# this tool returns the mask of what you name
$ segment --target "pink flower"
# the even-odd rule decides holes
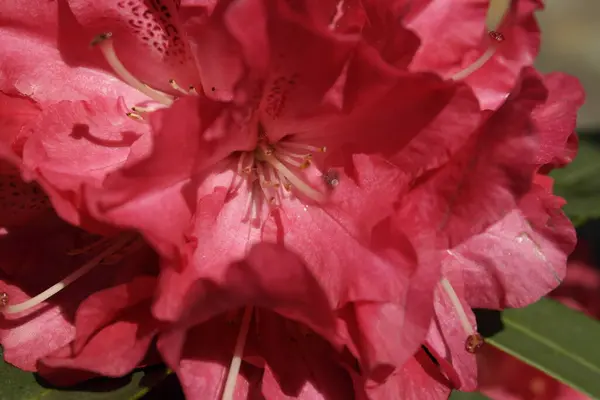
[[[471,390],[476,386],[475,352],[480,341],[469,306],[500,307],[526,305],[558,284],[573,240],[572,228],[560,212],[545,171],[567,163],[573,155],[573,117],[579,97],[556,94],[576,84],[559,75],[542,80],[529,66],[536,47],[531,1],[514,1],[501,34],[485,32],[480,2],[468,2],[445,14],[442,1],[417,2],[415,9],[398,2],[279,1],[193,2],[97,2],[75,0],[50,6],[37,27],[12,8],[15,24],[5,30],[19,40],[35,45],[57,64],[57,71],[40,71],[34,57],[22,63],[20,46],[6,45],[7,63],[0,88],[17,117],[10,117],[0,148],[13,160],[21,161],[26,178],[40,181],[62,218],[95,230],[116,226],[140,232],[163,258],[159,279],[139,277],[93,295],[77,309],[75,333],[38,359],[47,376],[68,368],[117,377],[141,362],[154,335],[163,358],[177,372],[189,397],[215,396],[221,390],[249,391],[254,384],[249,375],[238,376],[241,360],[263,369],[262,384],[276,396],[288,395],[290,386],[307,398],[335,383],[335,396],[352,392],[344,381],[353,380],[356,397],[383,399],[396,392],[411,397],[446,397],[451,387]],[[305,370],[299,383],[280,360],[285,344],[261,349],[260,335],[279,340],[291,325],[291,338],[305,325],[318,339],[301,339],[308,350],[288,353],[290,358],[323,350],[327,359],[307,368],[332,370],[331,381],[317,385]],[[466,36],[448,35],[445,51],[435,58],[435,29],[468,10]],[[94,93],[88,80],[114,78],[89,66],[110,67],[126,84],[115,83],[115,93]],[[66,31],[77,49],[80,32],[94,38],[95,57],[64,49]],[[221,363],[210,363],[191,337],[214,337]],[[62,92],[50,85],[59,76],[72,76],[75,82]],[[101,364],[115,343],[119,362]],[[229,311],[236,319],[243,311],[242,321],[233,328],[225,323]],[[507,252],[516,244],[524,249],[520,258]],[[423,343],[441,367],[438,371],[422,348]],[[521,272],[519,261],[534,267]],[[59,19],[59,34],[50,26]],[[122,311],[135,316],[120,320]],[[216,377],[229,372],[223,384]]]
[[[479,380],[480,390],[496,399],[515,399],[558,400],[585,399],[589,398],[530,366],[507,354],[493,348],[486,348],[478,357],[481,372]],[[570,258],[565,279],[562,285],[553,292],[551,296],[569,306],[586,313],[594,318],[600,318],[600,274],[590,263],[591,256],[588,243],[580,241],[575,252]]]
[[[573,152],[570,139],[574,134],[576,111],[583,102],[583,93],[576,79],[560,74],[544,76],[544,86],[550,91],[546,100],[541,82],[531,75],[522,79],[520,94],[510,98],[488,122],[490,136],[502,141],[498,128],[515,136],[504,144],[516,144],[530,136],[532,126],[540,141],[539,149],[520,147],[505,151],[501,158],[512,151],[525,165],[513,164],[515,171],[524,174],[521,187],[508,192],[486,189],[474,176],[479,173],[490,177],[475,162],[472,166],[474,187],[466,180],[461,183],[463,196],[472,188],[478,192],[463,201],[456,199],[456,208],[450,212],[447,224],[449,245],[442,266],[443,279],[436,297],[436,322],[431,328],[426,345],[434,354],[456,387],[466,390],[474,390],[477,380],[475,350],[484,342],[476,335],[475,320],[469,308],[502,309],[508,307],[523,307],[535,301],[559,285],[565,274],[567,257],[573,249],[576,241],[574,229],[561,210],[564,200],[552,195],[552,179],[538,172],[569,162]],[[496,207],[502,217],[479,234],[461,235],[464,228],[474,228],[472,223],[464,224],[464,217],[483,221],[474,208],[484,193],[493,194]],[[443,176],[451,176],[451,170],[441,176],[449,185],[455,184]],[[470,338],[465,344],[461,331]],[[479,211],[490,217],[489,209]]]
[[[331,32],[328,28],[303,22],[279,3],[246,2],[211,15],[211,23],[227,30],[237,39],[247,72],[229,102],[217,102],[203,97],[179,99],[168,109],[155,111],[148,118],[154,138],[152,156],[110,175],[90,207],[100,219],[137,229],[166,257],[176,257],[179,251],[184,262],[181,269],[165,268],[161,274],[154,314],[161,320],[178,321],[187,315],[191,303],[211,300],[196,293],[195,282],[211,278],[225,288],[230,284],[221,277],[257,243],[275,243],[286,248],[282,253],[296,254],[321,287],[334,310],[352,309],[364,348],[356,347],[353,354],[364,365],[363,376],[379,383],[412,357],[423,341],[431,316],[431,296],[438,279],[439,260],[429,260],[428,250],[415,254],[413,238],[406,240],[402,227],[389,219],[397,202],[423,170],[439,168],[468,138],[476,128],[481,117],[475,99],[464,85],[443,81],[429,74],[416,74],[393,70],[371,58],[354,35]],[[250,41],[236,31],[250,12],[257,16]],[[288,266],[279,259],[268,258],[271,273]],[[280,281],[281,287],[291,287],[295,281]],[[377,316],[377,330],[371,329],[373,317]],[[441,131],[451,136],[440,140]],[[512,182],[512,175],[500,183]],[[399,131],[398,119],[405,123]],[[272,60],[267,66],[261,60]]]

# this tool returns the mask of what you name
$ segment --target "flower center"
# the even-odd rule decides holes
[[[316,188],[316,183],[311,183],[311,176],[320,176],[325,184],[330,187],[335,187],[339,182],[339,177],[331,171],[324,175],[311,167],[314,154],[326,152],[326,147],[318,147],[291,140],[284,139],[276,143],[270,143],[265,135],[261,135],[257,146],[253,151],[243,152],[238,155],[236,176],[246,181],[250,192],[247,207],[246,217],[251,220],[255,220],[259,218],[260,211],[266,204],[269,208],[281,206],[283,200],[292,196],[294,191],[299,194],[317,202],[323,202],[326,198],[326,193]],[[238,188],[240,183],[233,182],[230,192]]]
[[[71,256],[93,253],[98,253],[62,280],[35,296],[19,304],[10,304],[10,299],[8,294],[4,292],[0,292],[0,312],[7,314],[19,313],[30,309],[47,300],[90,271],[95,267],[101,264],[106,265],[111,265],[119,262],[125,257],[141,249],[144,244],[138,237],[130,234],[123,234],[114,238],[103,238],[87,246],[69,251],[66,255]]]

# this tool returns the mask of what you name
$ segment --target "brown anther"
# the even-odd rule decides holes
[[[169,84],[173,85],[175,82],[175,80],[173,79],[169,79]]]
[[[272,155],[274,152],[274,148],[271,146],[266,146],[263,151],[264,151],[264,154],[268,156]]]
[[[303,163],[300,165],[300,169],[304,169],[308,168],[311,164],[311,163],[310,159],[305,159]]]
[[[470,353],[474,354],[484,345],[485,341],[483,337],[478,333],[475,333],[468,336],[465,343],[465,350]]]
[[[275,202],[275,197],[271,197],[269,200],[269,202],[270,204],[274,204]]]
[[[325,152],[327,151],[327,147],[325,146],[321,147],[319,149],[320,152]]]
[[[288,191],[290,191],[292,186],[290,183],[286,182],[285,184],[284,182],[284,186],[283,184],[285,190]]]
[[[9,301],[9,297],[7,293],[5,292],[0,292],[0,308],[7,306]]]
[[[90,43],[90,46],[95,46],[101,43],[106,40],[110,39],[112,36],[112,32],[104,32],[106,33],[102,33],[94,37]]]
[[[138,114],[129,112],[125,114],[128,115],[126,116],[134,120],[138,121],[142,121],[144,119]]]
[[[494,40],[498,42],[500,42],[504,41],[505,38],[503,34],[499,32],[495,31],[489,31],[488,35]]]

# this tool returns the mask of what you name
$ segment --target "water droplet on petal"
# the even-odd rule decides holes
[[[485,341],[483,337],[478,333],[475,333],[468,336],[465,343],[465,348],[467,352],[474,354],[484,345]]]
[[[332,169],[330,169],[323,175],[323,179],[326,184],[330,187],[332,188],[336,187],[339,183],[339,176],[338,172]]]
[[[499,32],[495,31],[489,31],[489,37],[498,42],[501,42],[505,40],[505,38],[503,34]]]

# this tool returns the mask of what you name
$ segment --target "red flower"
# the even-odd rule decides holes
[[[63,219],[98,230],[97,222],[139,231],[164,261],[159,278],[138,276],[92,296],[78,307],[74,332],[33,358],[48,377],[68,368],[117,377],[142,362],[151,339],[158,335],[163,358],[179,375],[189,396],[214,396],[222,386],[215,376],[229,370],[225,391],[235,388],[240,360],[263,368],[262,388],[276,396],[292,393],[310,396],[335,384],[342,398],[352,391],[344,381],[353,380],[356,397],[388,398],[391,392],[413,397],[447,395],[450,387],[472,390],[476,383],[474,353],[479,340],[469,306],[501,307],[525,305],[557,285],[573,240],[572,228],[560,212],[545,171],[568,163],[573,154],[571,135],[575,106],[553,92],[575,84],[560,76],[548,77],[546,85],[529,66],[537,45],[530,1],[513,1],[502,32],[505,47],[488,46],[502,38],[497,32],[482,41],[484,14],[479,2],[467,2],[446,12],[442,2],[365,2],[248,0],[232,2],[190,2],[189,8],[176,2],[74,1],[44,5],[46,14],[35,27],[26,18],[35,8],[9,9],[15,25],[3,29],[21,45],[8,44],[0,89],[12,113],[3,114],[2,155],[22,164],[26,178],[39,180]],[[295,337],[303,324],[319,338],[298,340],[306,349],[287,356],[329,354],[323,362],[310,363],[305,371],[291,371],[282,361],[284,342],[268,349],[260,335],[272,342],[284,335]],[[452,23],[468,12],[465,36],[450,35],[437,59],[435,33],[443,21]],[[219,359],[234,356],[231,365],[209,363],[192,336],[214,337]],[[25,42],[36,47],[44,60],[56,60],[56,71],[40,71],[37,55],[20,62]],[[307,370],[325,368],[333,372],[329,382],[316,383]],[[95,53],[78,51],[83,31],[94,38]],[[227,312],[241,312],[245,315],[234,331],[224,322]],[[96,93],[93,85],[105,79],[116,92]],[[52,79],[74,77],[62,92],[55,89]],[[237,389],[246,392],[256,386],[248,374]],[[421,348],[423,342],[440,365],[443,377]],[[100,241],[96,265],[113,244]],[[112,75],[98,70],[109,66],[128,86],[116,82]],[[517,245],[524,249],[520,257],[508,252]],[[536,268],[522,272],[518,260]]]
[[[179,249],[185,260],[182,270],[166,269],[161,274],[155,314],[160,319],[175,321],[185,317],[196,281],[212,277],[222,287],[230,285],[220,277],[257,243],[277,243],[290,253],[299,255],[335,310],[351,307],[360,327],[361,342],[376,344],[353,353],[365,365],[363,375],[379,382],[409,359],[424,339],[432,310],[430,302],[439,264],[416,259],[411,244],[404,238],[403,227],[388,219],[401,195],[409,189],[408,182],[425,168],[435,168],[447,161],[448,149],[462,144],[447,138],[431,145],[428,154],[418,154],[444,130],[465,140],[479,121],[478,106],[464,85],[443,82],[431,75],[391,71],[357,47],[356,38],[302,22],[275,1],[262,10],[259,2],[247,2],[244,7],[232,7],[220,17],[212,13],[213,23],[237,21],[252,11],[258,16],[252,43],[240,37],[241,54],[260,54],[258,58],[245,58],[248,72],[229,103],[218,103],[202,97],[182,99],[148,117],[155,136],[152,156],[110,175],[92,207],[100,218],[140,230],[164,256],[173,257]],[[261,268],[270,268],[273,274],[286,263],[270,257]],[[377,331],[366,323],[377,315]],[[282,287],[290,287],[295,281],[280,281]],[[266,67],[257,62],[263,59],[272,60]],[[406,121],[400,131],[396,124],[398,120]],[[413,152],[413,159],[404,159]]]

